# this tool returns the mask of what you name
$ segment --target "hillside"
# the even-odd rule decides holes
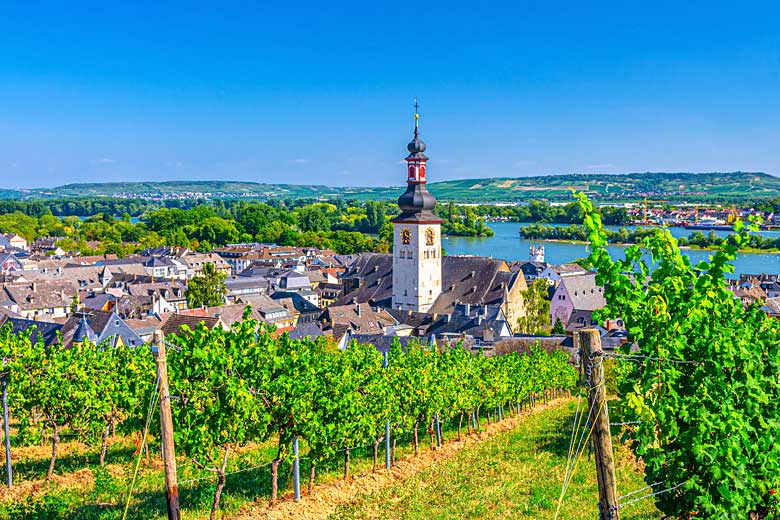
[[[763,173],[732,172],[728,173],[637,173],[615,175],[579,174],[511,178],[505,177],[441,181],[429,184],[430,191],[440,199],[461,202],[519,202],[543,199],[554,201],[570,200],[570,189],[585,191],[593,200],[602,202],[637,201],[642,199],[697,202],[744,202],[760,199],[780,197],[780,178]],[[321,185],[274,184],[231,181],[171,181],[167,182],[128,182],[69,184],[54,188],[23,190],[0,190],[0,198],[28,199],[35,198],[98,196],[140,198],[171,197],[192,198],[229,198],[242,197],[263,199],[275,197],[294,198],[349,198],[363,200],[391,200],[397,197],[403,189],[399,186],[387,187],[332,187]]]
[[[68,197],[77,196],[141,196],[164,195],[181,195],[196,194],[208,197],[292,197],[296,198],[300,197],[339,196],[338,191],[323,185],[305,185],[273,184],[233,181],[167,181],[163,182],[131,182],[87,183],[69,184],[49,189],[30,190],[31,192],[44,196]]]

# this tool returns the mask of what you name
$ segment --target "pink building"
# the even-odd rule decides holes
[[[567,331],[573,329],[591,325],[592,311],[605,307],[606,303],[603,293],[603,288],[595,283],[595,274],[587,274],[562,278],[553,295],[550,308],[551,322],[553,326],[559,317]]]

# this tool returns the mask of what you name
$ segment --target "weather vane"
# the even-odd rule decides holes
[[[415,127],[416,129],[418,125],[419,115],[418,111],[419,107],[419,104],[417,99],[415,96],[414,100],[414,104],[415,112],[414,116],[415,122]]]

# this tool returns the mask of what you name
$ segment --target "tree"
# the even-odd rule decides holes
[[[520,333],[531,334],[547,328],[549,326],[550,302],[548,298],[549,292],[549,285],[545,279],[541,278],[537,278],[528,286],[527,290],[522,293],[523,302],[525,311],[524,315],[518,318],[518,330]]]
[[[384,205],[382,202],[370,201],[366,201],[366,232],[377,233],[382,228],[386,221]]]
[[[565,328],[560,318],[561,317],[556,317],[555,323],[552,330],[552,334],[557,335],[563,335],[566,333]]]
[[[224,296],[227,292],[225,282],[227,275],[221,271],[217,271],[213,263],[204,263],[202,275],[194,277],[188,282],[187,297],[188,304],[190,308],[195,308],[203,306],[210,307],[219,306],[224,304]]]
[[[331,228],[331,224],[327,216],[322,209],[316,206],[307,206],[298,211],[298,226],[301,231],[311,231],[320,232],[329,231]]]

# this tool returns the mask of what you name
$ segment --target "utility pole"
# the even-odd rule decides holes
[[[604,379],[603,359],[604,355],[601,344],[600,332],[594,328],[579,332],[580,343],[582,350],[582,360],[585,365],[588,386],[590,391],[588,395],[589,408],[594,415],[589,418],[589,422],[593,425],[593,446],[599,492],[599,520],[619,520],[619,506],[618,502],[615,475],[615,468]]]
[[[157,330],[154,334],[154,342],[157,347],[157,371],[160,378],[160,407],[161,429],[161,441],[165,475],[167,512],[169,520],[180,520],[180,512],[177,477],[170,398],[167,369],[167,363],[164,336],[163,331]]]

